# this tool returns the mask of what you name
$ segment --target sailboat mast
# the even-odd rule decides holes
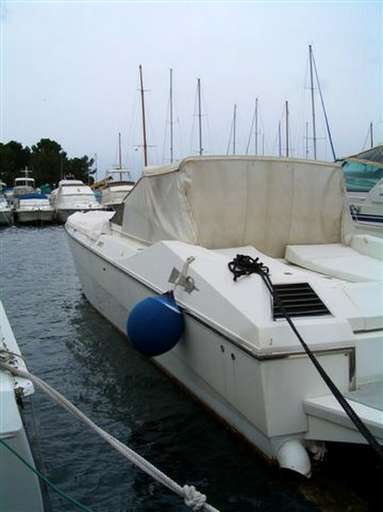
[[[235,104],[234,103],[233,121],[233,155],[237,154],[236,153],[236,115],[237,105]]]
[[[119,164],[119,168],[121,172],[122,167],[122,163],[121,146],[121,134],[119,131],[118,136],[118,148]],[[122,174],[120,171],[120,181],[122,181]]]
[[[198,78],[197,81],[198,101],[198,110],[199,130],[199,155],[203,155],[202,138],[202,115],[201,110],[202,112],[201,105],[201,87],[200,78]]]
[[[141,98],[142,116],[143,139],[144,161],[144,165],[146,166],[148,165],[147,150],[146,126],[145,115],[144,93],[143,80],[142,67],[143,66],[139,65],[140,83]]]
[[[256,98],[255,109],[255,155],[258,155],[258,98]]]
[[[311,53],[311,58],[313,65],[315,73],[317,85],[321,103],[322,108],[325,121],[326,129],[334,161],[336,161],[336,156],[333,142],[330,128],[326,109],[319,81],[319,77],[313,53]]]
[[[372,149],[374,144],[373,139],[373,124],[374,123],[370,122],[370,145]]]
[[[172,163],[174,159],[173,148],[173,71],[174,70],[170,69],[170,97],[169,101],[170,105],[169,104],[170,110],[170,162]]]
[[[289,155],[289,115],[288,102],[286,99],[285,104],[285,109],[286,127],[286,156],[288,159]]]
[[[282,155],[282,145],[281,128],[281,121],[279,121],[278,126],[278,144],[279,156],[281,159]]]
[[[309,153],[308,146],[308,123],[306,120],[305,127],[305,154],[307,160],[308,158]]]
[[[313,46],[309,45],[309,52],[310,74],[310,79],[311,87],[310,85],[311,93],[312,118],[313,140],[313,144],[314,160],[317,160],[316,131],[315,110],[314,91],[313,68],[313,62],[312,47]]]

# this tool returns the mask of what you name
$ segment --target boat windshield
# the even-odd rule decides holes
[[[36,181],[32,178],[16,178],[15,181],[15,186],[26,186],[33,187],[34,185],[34,181]]]
[[[382,164],[357,161],[350,160],[346,160],[343,165],[343,167],[346,183],[347,192],[369,192],[383,176],[383,166]]]

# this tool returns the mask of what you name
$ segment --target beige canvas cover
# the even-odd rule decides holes
[[[351,220],[346,203],[342,167],[333,164],[303,160],[234,156],[216,157],[189,157],[171,166],[148,168],[125,201],[122,229],[126,234],[152,244],[161,240],[178,240],[214,249],[250,245],[273,257],[283,257],[287,245],[335,243],[343,241],[345,232],[350,230]]]

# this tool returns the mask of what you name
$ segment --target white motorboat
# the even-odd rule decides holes
[[[343,163],[343,168],[345,175],[349,201],[352,216],[355,222],[355,227],[358,232],[367,232],[375,236],[383,237],[383,146],[378,146],[348,158]]]
[[[89,186],[85,185],[81,180],[65,179],[59,182],[58,186],[50,195],[50,201],[56,212],[56,220],[61,223],[65,223],[69,216],[74,213],[79,211],[83,212],[93,210],[100,210],[102,207],[97,200],[94,193]]]
[[[55,215],[55,210],[51,205],[48,198],[45,194],[35,193],[26,194],[16,199],[14,207],[15,216],[17,223],[29,223],[40,224],[53,222]]]
[[[16,198],[26,194],[29,194],[35,192],[36,188],[35,187],[35,179],[27,176],[28,171],[23,171],[27,174],[26,175],[25,177],[19,177],[15,179],[14,183],[13,194],[14,198]]]
[[[4,195],[0,192],[0,226],[9,225],[11,225],[13,221],[13,213]]]
[[[107,171],[105,178],[106,186],[101,191],[101,204],[106,207],[115,209],[124,202],[123,201],[127,195],[133,188],[135,183],[131,177],[130,171],[122,169],[119,170]],[[114,179],[116,175],[118,179]],[[125,174],[126,178],[123,178]]]
[[[359,417],[382,444],[383,438],[383,239],[355,234],[346,198],[342,168],[338,165],[314,161],[233,156],[229,157],[190,157],[170,166],[144,168],[144,174],[124,201],[124,212],[120,219],[111,212],[76,213],[67,221],[66,230],[84,293],[92,305],[125,334],[128,326],[130,344],[152,357],[155,362],[268,457],[277,459],[280,465],[306,475],[311,471],[309,452],[321,457],[326,442],[365,443],[365,439],[324,382],[284,316],[286,310],[316,358]],[[238,254],[260,260],[269,270],[269,275],[283,305],[273,300],[261,274],[246,275],[235,282],[228,266],[232,268]]]
[[[0,494],[1,510],[10,512],[23,511],[44,512],[44,507],[38,477],[20,461],[12,450],[24,459],[31,467],[35,469],[35,464],[22,419],[22,410],[20,406],[22,397],[27,397],[35,392],[32,383],[26,379],[12,376],[6,371],[0,369],[0,401],[1,407],[0,412],[1,416],[0,427],[0,440],[11,449],[0,443]],[[24,360],[16,356],[21,354],[3,307],[0,300],[0,348],[16,355],[0,354],[2,359],[16,367],[26,371]]]
[[[372,234],[383,238],[383,178],[375,184],[369,192],[349,192],[348,196],[350,205],[351,213],[358,230]]]

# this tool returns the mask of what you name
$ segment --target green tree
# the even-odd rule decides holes
[[[30,151],[29,147],[24,147],[18,142],[12,140],[7,143],[0,143],[0,177],[7,185],[12,186],[14,182],[15,177],[20,176],[20,171],[30,165]]]
[[[48,183],[53,185],[57,183],[60,178],[64,176],[66,171],[67,157],[66,153],[56,141],[46,138],[42,138],[38,143],[32,146],[31,158],[30,160],[33,172],[33,176],[36,180],[37,185]]]
[[[71,159],[68,159],[66,168],[69,174],[76,178],[81,180],[87,183],[93,183],[94,179],[92,175],[96,172],[96,169],[92,169],[93,163],[94,165],[94,160],[86,155],[80,158],[76,157]]]
[[[59,143],[48,138],[43,138],[30,148],[22,146],[19,142],[11,141],[5,144],[0,143],[0,178],[8,185],[13,185],[15,177],[22,176],[21,171],[28,166],[32,171],[32,176],[36,181],[36,185],[40,186],[44,184],[56,185],[58,181],[66,176],[70,175],[87,183],[91,183],[93,179],[92,175],[97,171],[92,168],[94,161],[86,155],[79,157],[68,159],[67,154],[63,149]]]

